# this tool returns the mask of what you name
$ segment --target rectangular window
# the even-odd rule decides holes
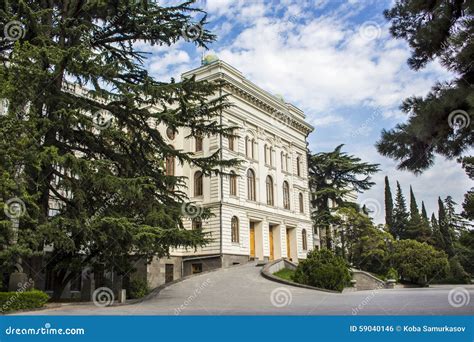
[[[203,138],[199,136],[196,136],[195,139],[195,152],[199,152],[203,151]]]
[[[192,274],[202,273],[202,263],[195,263],[193,264],[192,265]]]
[[[173,281],[174,279],[174,265],[172,264],[165,264],[165,283],[168,283]]]

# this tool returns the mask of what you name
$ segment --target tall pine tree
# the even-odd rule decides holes
[[[408,222],[409,215],[407,211],[406,202],[405,198],[403,195],[399,182],[397,180],[397,188],[395,200],[395,204],[393,218],[393,224],[392,235],[396,238],[404,239],[408,237],[406,235],[406,230]]]
[[[394,2],[393,7],[384,13],[391,24],[390,31],[393,36],[407,41],[412,50],[412,54],[408,61],[409,66],[415,70],[423,69],[430,61],[437,60],[448,70],[453,73],[453,79],[447,82],[435,84],[429,94],[425,98],[414,96],[406,99],[400,109],[409,116],[407,121],[399,124],[393,129],[388,131],[384,130],[377,146],[379,152],[398,161],[398,168],[420,172],[432,166],[436,153],[449,158],[460,156],[473,145],[472,123],[474,122],[474,103],[472,99],[474,95],[474,40],[472,39],[474,31],[474,7],[471,1],[458,0],[442,1],[407,0]]]
[[[385,176],[385,189],[384,193],[385,199],[385,220],[386,228],[387,228],[389,232],[392,232],[393,226],[393,200],[389,182],[388,176]]]
[[[0,116],[1,171],[15,176],[1,176],[2,202],[6,203],[10,196],[18,196],[25,204],[27,215],[21,217],[17,242],[11,249],[15,255],[27,256],[34,252],[43,254],[43,246],[51,246],[52,252],[45,254],[45,262],[52,272],[54,281],[54,297],[59,298],[65,286],[85,267],[103,267],[124,274],[130,270],[135,259],[150,260],[155,256],[166,256],[173,247],[199,247],[210,240],[201,230],[184,230],[182,222],[185,213],[182,209],[189,201],[182,190],[185,185],[185,179],[164,172],[164,160],[177,159],[180,163],[201,169],[205,176],[219,173],[221,167],[234,165],[236,161],[222,161],[218,150],[208,156],[198,157],[171,146],[155,127],[161,125],[190,136],[228,136],[231,130],[219,124],[219,115],[229,104],[219,95],[221,84],[209,82],[196,82],[194,78],[171,82],[155,80],[144,67],[147,56],[138,50],[138,44],[156,45],[164,48],[185,39],[203,48],[215,38],[206,28],[205,14],[190,2],[164,8],[155,1],[118,0],[114,1],[36,1],[27,0],[2,2],[0,23],[18,23],[17,31],[4,32],[15,39],[0,39],[0,97],[8,102],[7,114]],[[201,19],[195,21],[192,15],[199,15]],[[203,211],[203,219],[210,213]]]
[[[312,205],[317,208],[312,215],[313,221],[315,226],[321,228],[325,233],[325,237],[326,247],[330,249],[333,247],[333,239],[330,225],[339,223],[339,221],[333,214],[334,211],[341,207],[353,206],[353,204],[346,201],[346,196],[351,192],[361,192],[369,189],[375,184],[371,179],[371,175],[379,171],[378,164],[371,164],[364,162],[359,158],[348,154],[342,151],[343,145],[339,145],[332,152],[322,152],[308,156],[309,170],[309,185],[314,197]],[[330,207],[330,202],[336,204],[335,208]]]

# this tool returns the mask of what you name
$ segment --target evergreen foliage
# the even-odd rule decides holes
[[[342,151],[343,145],[338,145],[333,152],[322,152],[308,156],[309,170],[309,185],[313,195],[312,205],[318,209],[313,212],[313,222],[315,226],[324,229],[326,233],[326,247],[330,250],[333,246],[331,232],[331,224],[336,224],[338,219],[332,214],[336,209],[341,207],[354,206],[346,201],[346,197],[351,191],[360,192],[368,189],[375,184],[371,179],[371,175],[379,171],[378,164],[371,164],[364,162],[359,158],[348,154]],[[330,207],[332,202],[335,207]]]
[[[168,255],[171,247],[197,248],[209,243],[209,237],[200,231],[183,229],[183,206],[190,205],[184,191],[185,179],[164,173],[164,161],[171,158],[201,170],[207,176],[220,173],[220,168],[236,164],[235,160],[221,161],[219,151],[201,158],[172,147],[156,128],[161,125],[184,133],[188,139],[194,136],[231,135],[231,128],[221,126],[218,119],[221,111],[230,105],[225,98],[218,96],[222,84],[202,81],[198,82],[192,77],[179,81],[157,81],[145,69],[147,55],[138,50],[138,43],[167,47],[185,38],[182,33],[194,25],[199,31],[191,42],[204,48],[216,38],[206,28],[206,15],[190,1],[166,8],[154,1],[119,0],[115,1],[25,1],[3,2],[0,20],[3,24],[14,21],[22,23],[25,34],[16,40],[0,40],[0,98],[7,100],[8,110],[0,119],[0,205],[16,196],[25,203],[26,213],[21,217],[18,244],[5,243],[12,236],[10,220],[6,216],[0,217],[0,256],[3,267],[10,267],[19,258],[42,252],[45,245],[53,248],[44,261],[54,272],[54,297],[58,298],[66,285],[83,267],[99,265],[122,274],[129,272],[138,258],[147,260]],[[209,217],[209,211],[203,210],[202,219]],[[193,20],[194,15],[201,16],[198,21]]]

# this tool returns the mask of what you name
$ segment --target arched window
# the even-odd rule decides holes
[[[237,217],[235,216],[233,216],[231,220],[231,239],[232,243],[238,243],[239,241],[239,221]]]
[[[203,151],[203,137],[201,136],[196,136],[195,139],[195,152],[199,152]]]
[[[192,220],[192,229],[195,230],[202,230],[202,221],[200,217],[197,217]]]
[[[300,160],[300,159],[299,155],[296,159],[297,175],[297,176],[301,176]]]
[[[289,185],[287,181],[284,181],[283,184],[283,205],[285,209],[290,209],[290,198],[289,189]]]
[[[273,206],[274,204],[273,184],[273,180],[271,176],[267,176],[266,181],[266,192],[267,204]]]
[[[174,140],[175,136],[175,131],[170,127],[169,126],[166,130],[166,134],[168,138],[168,139],[173,140]]]
[[[301,193],[299,193],[299,207],[300,213],[304,213],[304,201],[303,194]]]
[[[197,171],[194,175],[194,195],[195,197],[199,196],[203,196],[203,175],[201,171]]]
[[[254,170],[250,169],[247,171],[247,183],[248,195],[248,199],[251,200],[255,201],[256,199],[256,182]]]
[[[303,229],[302,232],[302,248],[303,250],[307,250],[307,236],[306,229]]]
[[[236,172],[231,171],[229,179],[230,183],[230,195],[235,196],[237,196],[237,175],[234,173]]]

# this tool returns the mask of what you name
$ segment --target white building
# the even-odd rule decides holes
[[[313,248],[312,224],[310,214],[307,162],[307,137],[313,128],[306,122],[304,113],[293,105],[284,102],[282,98],[268,93],[245,78],[243,74],[228,64],[215,58],[196,69],[183,73],[183,78],[195,75],[197,80],[225,80],[223,93],[229,95],[228,100],[234,105],[222,112],[222,124],[239,127],[235,133],[239,138],[229,139],[218,136],[184,139],[189,132],[181,131],[174,135],[161,125],[159,129],[175,148],[196,152],[196,156],[207,156],[222,148],[222,159],[238,158],[244,160],[239,167],[224,170],[232,175],[203,177],[198,169],[169,162],[167,171],[188,178],[188,194],[191,200],[213,212],[214,216],[208,220],[200,222],[199,217],[185,221],[186,229],[200,228],[211,233],[214,242],[197,250],[173,250],[169,259],[155,259],[146,269],[148,284],[153,287],[180,277],[214,268],[247,262],[252,259],[265,261],[280,258],[288,258],[295,261],[306,258],[307,252]]]

